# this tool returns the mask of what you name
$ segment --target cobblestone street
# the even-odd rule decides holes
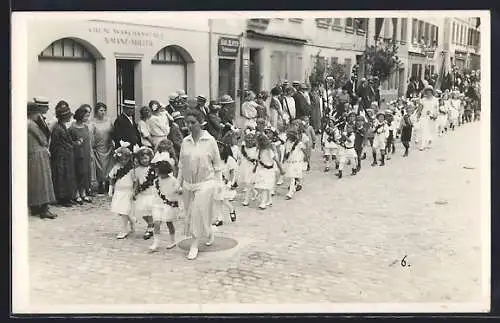
[[[120,228],[121,220],[109,212],[109,201],[102,196],[94,198],[94,204],[68,208],[52,207],[59,216],[56,220],[29,219],[30,300],[33,305],[78,304],[182,304],[233,303],[428,302],[458,302],[477,301],[481,295],[480,146],[480,123],[476,122],[459,128],[441,138],[436,138],[432,150],[421,152],[412,147],[409,158],[401,158],[403,146],[398,142],[396,152],[384,167],[370,167],[371,153],[363,163],[363,168],[357,176],[351,177],[349,171],[340,181],[333,172],[324,173],[319,151],[315,151],[313,168],[305,177],[304,189],[288,202],[284,198],[286,184],[279,188],[270,209],[263,211],[257,210],[257,202],[245,209],[237,199],[237,222],[231,223],[225,218],[225,224],[217,229],[216,236],[233,238],[239,242],[235,248],[219,252],[200,252],[198,260],[190,261],[185,258],[186,251],[178,247],[151,254],[147,251],[151,242],[141,239],[146,225],[141,221],[133,238],[118,240],[114,237]],[[183,224],[182,219],[175,223],[180,241]],[[163,237],[164,242],[168,236],[165,226]]]

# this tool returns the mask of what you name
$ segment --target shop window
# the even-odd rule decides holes
[[[424,26],[424,42],[428,47],[430,44],[430,25],[429,23],[425,23]]]
[[[93,61],[94,59],[93,55],[82,45],[76,41],[72,39],[68,38],[62,38],[52,43],[44,50],[39,54],[39,59],[67,59]]]
[[[173,46],[167,46],[161,50],[156,54],[152,60],[151,64],[174,64],[185,65],[186,63],[181,53]]]

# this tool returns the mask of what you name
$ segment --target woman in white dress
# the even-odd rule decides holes
[[[255,101],[256,95],[251,91],[249,91],[241,108],[242,110],[242,116],[245,118],[243,126],[245,128],[251,128],[255,129],[256,125],[256,121],[258,114],[257,108],[258,104]]]
[[[419,149],[422,151],[427,148],[430,148],[433,138],[433,133],[436,128],[435,121],[437,117],[438,105],[438,100],[434,95],[434,91],[432,86],[427,86],[423,91],[423,97],[420,101],[421,107],[422,109],[419,121],[421,129],[420,130],[420,139],[419,141],[420,145]]]

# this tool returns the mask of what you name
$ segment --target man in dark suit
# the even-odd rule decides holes
[[[305,95],[305,91],[308,87],[304,84],[299,85],[299,91],[296,91],[293,97],[295,101],[296,119],[300,119],[304,116],[310,116],[311,114],[311,109],[309,103],[308,103]]]
[[[411,78],[410,76],[410,81],[407,88],[406,97],[409,99],[413,98],[418,96],[418,85],[414,76],[412,76]]]
[[[51,132],[46,120],[45,116],[49,109],[49,100],[43,97],[36,97],[35,99],[34,97],[34,102],[39,108],[41,113],[35,122],[47,138],[48,141],[50,138]]]
[[[120,147],[120,141],[124,141],[130,143],[130,150],[135,145],[141,146],[141,139],[136,122],[135,123],[134,117],[136,105],[135,101],[131,100],[125,100],[123,104],[123,111],[121,115],[115,120],[113,129],[112,138],[114,142],[116,148]]]
[[[359,105],[359,111],[366,111],[366,109],[370,109],[371,108],[371,104],[374,100],[375,94],[374,96],[373,90],[369,85],[365,77],[360,80],[360,84],[356,92],[357,92],[357,96],[361,99]]]

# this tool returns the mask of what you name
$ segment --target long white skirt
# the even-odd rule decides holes
[[[207,238],[212,231],[211,227],[213,220],[216,216],[214,199],[216,196],[219,186],[215,179],[197,184],[191,184],[184,182],[183,189],[183,196],[185,220],[185,227],[184,231],[185,235],[197,238]]]

